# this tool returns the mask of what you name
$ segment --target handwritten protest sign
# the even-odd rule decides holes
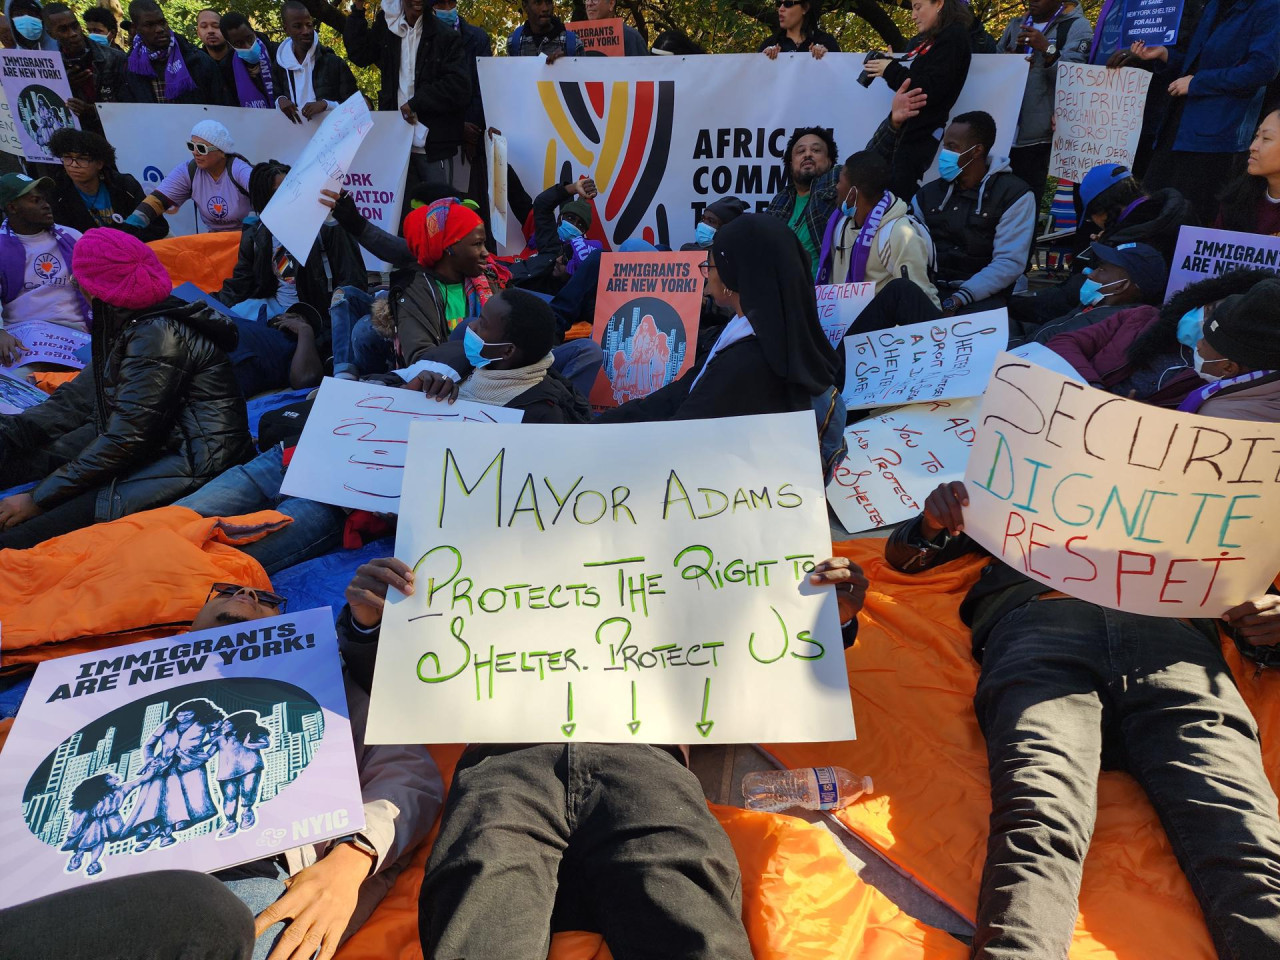
[[[48,150],[49,141],[57,130],[68,127],[79,128],[79,123],[66,104],[72,97],[61,55],[55,51],[12,49],[2,49],[0,53],[0,85],[8,102],[25,158],[33,162],[56,163],[57,159]]]
[[[345,507],[388,513],[398,513],[410,424],[416,420],[484,424],[521,422],[524,411],[459,400],[452,405],[428,398],[418,391],[325,377],[313,405],[281,486],[281,493]]]
[[[0,758],[0,803],[8,813],[0,823],[0,874],[18,881],[0,884],[0,908],[100,880],[160,870],[184,869],[209,872],[362,829],[364,814],[331,610],[324,608],[44,661],[39,665]]]
[[[632,399],[646,396],[677,379],[692,367],[696,352],[703,283],[698,265],[706,259],[706,252],[602,253],[592,336],[604,351],[604,363],[588,398],[596,410],[613,407]]]
[[[17,133],[12,111],[6,98],[0,100],[0,152],[19,157],[25,155],[22,142]]]
[[[1132,43],[1140,41],[1153,46],[1175,44],[1178,37],[1183,8],[1183,0],[1125,0],[1123,7],[1123,46],[1126,50]]]
[[[980,398],[912,404],[855,423],[844,431],[850,453],[827,486],[827,498],[842,525],[850,532],[886,527],[919,515],[926,497],[939,483],[962,479],[973,443]]]
[[[1010,566],[1053,588],[1106,607],[1155,616],[1215,618],[1234,605],[1266,591],[1280,567],[1280,455],[1274,424],[1199,416],[1153,407],[1088,387],[1006,354],[999,356],[986,393],[965,480],[971,502],[964,514],[965,532]]]
[[[507,142],[505,136],[486,131],[485,136],[486,166],[488,174],[489,224],[490,235],[500,249],[506,244],[506,231],[508,214],[507,165]]]
[[[845,338],[846,374],[843,396],[849,410],[981,395],[997,354],[1006,348],[1008,337],[1008,321],[1005,309],[985,312],[857,334]]]
[[[276,239],[301,263],[307,259],[321,227],[331,211],[320,203],[320,189],[339,190],[364,138],[372,128],[373,120],[362,94],[356,92],[334,110],[324,112],[324,120],[261,214],[261,218]]]
[[[870,282],[821,285],[815,287],[819,321],[832,346],[837,347],[856,319],[875,296],[875,284]]]
[[[84,363],[77,355],[77,351],[83,350],[90,342],[90,335],[86,332],[44,320],[35,319],[10,323],[4,328],[24,346],[18,365],[41,363],[54,364],[79,369],[83,369]],[[0,366],[0,372],[11,372],[11,368]]]
[[[1280,237],[1185,226],[1180,229],[1165,296],[1166,300],[1190,284],[1237,269],[1266,269],[1280,274]]]
[[[771,742],[849,739],[854,729],[834,592],[807,584],[806,570],[827,556],[831,546],[811,412],[641,424],[491,426],[477,430],[413,426],[407,467],[419,481],[407,489],[398,524],[396,555],[416,569],[415,593],[388,595],[378,654],[368,732],[369,742]]]
[[[592,21],[576,21],[566,24],[567,28],[575,33],[581,42],[586,55],[601,55],[613,57],[624,57],[624,39],[623,22],[621,18],[609,18]]]
[[[1116,163],[1131,167],[1140,136],[1146,99],[1151,77],[1149,72],[1132,68],[1108,69],[1104,65],[1059,62],[1054,99],[1054,127],[1049,175],[1079,184],[1088,170],[1101,163]]]
[[[15,414],[43,402],[48,396],[32,384],[4,373],[0,373],[0,414]]]

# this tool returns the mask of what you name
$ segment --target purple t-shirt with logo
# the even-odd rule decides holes
[[[235,158],[217,181],[203,169],[196,168],[193,177],[188,174],[189,162],[185,162],[174,168],[155,190],[179,207],[188,199],[192,200],[205,230],[212,232],[240,230],[245,217],[252,213],[248,197],[231,180],[231,176],[247,192],[251,167],[246,161]]]

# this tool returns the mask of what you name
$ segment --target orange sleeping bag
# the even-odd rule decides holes
[[[883,561],[884,539],[862,539],[834,545],[837,552],[861,564],[871,583],[856,645],[847,654],[858,737],[856,742],[775,745],[766,748],[788,767],[836,763],[875,780],[876,794],[839,813],[852,830],[966,916],[973,918],[985,854],[990,800],[985,746],[971,706],[979,669],[972,657],[969,630],[959,621],[958,605],[986,561],[971,557],[916,576],[900,573]],[[1100,778],[1097,825],[1086,863],[1070,960],[1146,960],[1153,957],[1212,960],[1216,957],[1198,906],[1147,797],[1128,774],[1107,771]],[[1253,665],[1245,665],[1229,639],[1223,648],[1239,685],[1261,728],[1265,767],[1274,787],[1280,773],[1280,676],[1272,670],[1255,679]]]
[[[151,242],[149,245],[169,274],[174,288],[188,281],[204,292],[211,293],[218,291],[225,280],[231,277],[237,260],[241,234],[238,230],[169,238]]]

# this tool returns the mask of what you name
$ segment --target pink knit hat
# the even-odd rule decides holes
[[[99,227],[88,230],[75,244],[72,259],[72,274],[86,294],[114,306],[129,309],[142,309],[153,306],[171,295],[173,282],[150,248],[132,235],[116,229]]]

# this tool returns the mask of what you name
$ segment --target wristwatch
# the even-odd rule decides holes
[[[1045,59],[1046,63],[1054,62],[1058,57],[1058,50],[1055,43],[1051,42],[1046,49],[1045,54]]]
[[[378,850],[362,836],[358,834],[350,834],[334,839],[333,844],[335,847],[340,844],[349,843],[358,850],[372,857],[376,863],[378,859]]]

